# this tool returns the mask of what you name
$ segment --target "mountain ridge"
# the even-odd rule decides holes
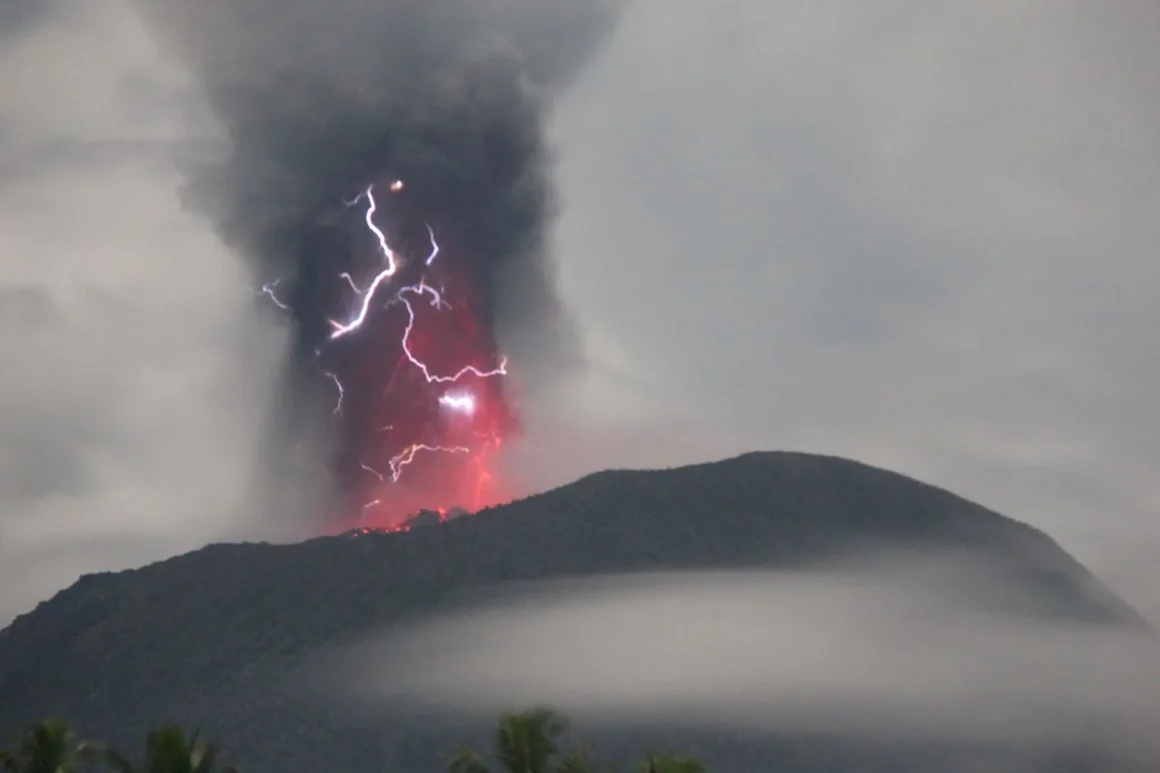
[[[1019,614],[1052,615],[1099,625],[1138,625],[1141,619],[1045,533],[934,486],[846,458],[788,452],[754,452],[724,460],[661,470],[606,470],[509,504],[406,532],[322,537],[298,543],[219,543],[131,570],[87,575],[0,631],[0,733],[43,716],[64,716],[101,738],[139,735],[150,722],[179,721],[211,731],[230,747],[258,755],[256,770],[298,771],[340,760],[339,769],[366,767],[375,755],[414,765],[426,752],[401,736],[336,746],[350,731],[286,686],[284,677],[321,648],[358,633],[436,611],[458,591],[512,581],[664,570],[800,566],[875,546],[920,551],[944,548],[975,551],[1011,591],[999,601]],[[251,735],[285,737],[284,748],[255,752],[245,740]]]

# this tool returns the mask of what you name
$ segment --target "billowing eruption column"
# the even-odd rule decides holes
[[[322,463],[337,482],[332,508],[345,520],[387,527],[418,508],[480,507],[506,495],[489,473],[488,457],[519,429],[509,376],[525,391],[540,389],[580,360],[577,336],[554,291],[554,274],[543,244],[554,203],[543,123],[553,98],[577,72],[618,16],[614,0],[231,0],[227,2],[137,0],[161,39],[198,77],[226,141],[212,153],[188,157],[188,205],[210,217],[229,244],[248,260],[266,301],[293,318],[294,333],[271,433],[272,461],[257,488],[277,489],[300,464]]]

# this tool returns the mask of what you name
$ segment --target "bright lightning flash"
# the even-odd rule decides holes
[[[333,329],[328,339],[332,341],[357,332],[366,321],[380,292],[385,291],[404,264],[404,259],[393,250],[387,235],[374,220],[379,207],[372,184],[353,200],[343,202],[349,207],[365,200],[364,222],[376,241],[383,264],[366,287],[360,287],[352,275],[345,272],[338,276],[347,283],[358,300],[356,313],[346,322],[329,320]],[[453,384],[465,377],[489,378],[507,375],[507,360],[501,357],[497,367],[487,370],[468,364],[449,376],[436,374],[412,351],[411,334],[416,322],[416,315],[412,300],[429,295],[433,309],[450,308],[443,298],[443,293],[421,279],[418,284],[398,288],[383,306],[401,303],[409,315],[400,342],[403,354],[408,362],[420,371],[428,384]],[[379,471],[363,462],[361,468],[382,481],[397,482],[404,468],[411,463],[419,452],[470,454],[473,450],[464,446],[414,442],[389,460],[389,473]],[[441,407],[467,417],[475,416],[478,406],[476,395],[464,389],[442,393],[436,400]],[[423,265],[430,267],[440,253],[440,247],[431,224],[425,224],[431,247]],[[335,373],[325,372],[325,376],[334,382],[338,395],[333,414],[342,415],[344,393],[343,384]],[[288,309],[274,294],[277,279],[261,289],[281,308]],[[387,187],[392,194],[404,188],[402,180],[396,180]],[[363,505],[364,511],[381,503],[380,499],[372,499]]]
[[[334,383],[337,390],[337,399],[332,412],[335,416],[341,415],[345,393],[343,385],[337,375],[331,372],[326,372],[324,375]]]
[[[365,320],[375,293],[380,286],[394,276],[399,267],[399,262],[384,233],[375,223],[373,218],[377,210],[377,204],[373,192],[373,186],[368,186],[364,193],[348,204],[352,205],[364,198],[368,201],[368,206],[364,216],[366,225],[376,237],[380,251],[384,257],[386,265],[374,278],[367,289],[359,293],[363,299],[357,314],[349,323],[342,324],[331,320],[331,324],[335,329],[330,336],[332,340],[339,338],[359,328]],[[391,186],[392,191],[401,189],[401,181],[396,181],[400,187]],[[358,293],[358,290],[347,274],[347,279]]]
[[[447,393],[440,396],[438,400],[439,404],[453,411],[465,414],[470,416],[474,414],[476,409],[476,401],[474,395],[467,393]]]
[[[414,355],[410,346],[410,337],[415,321],[415,312],[409,301],[403,295],[407,293],[422,295],[429,292],[432,296],[432,306],[439,306],[442,302],[442,296],[437,290],[421,282],[417,285],[409,286],[400,289],[396,297],[406,308],[408,315],[408,321],[401,342],[403,351],[408,360],[422,372],[428,383],[454,383],[468,374],[483,378],[488,378],[506,375],[507,359],[503,357],[496,368],[485,371],[471,365],[465,366],[451,376],[443,376],[432,374],[428,366]]]
[[[390,460],[391,482],[397,481],[403,468],[412,462],[419,451],[425,451],[455,453],[470,453],[471,449],[461,446],[439,446],[423,444],[413,444]]]
[[[260,292],[265,295],[279,308],[284,311],[291,311],[290,306],[279,299],[275,292],[275,290],[281,280],[275,279],[262,286]]]

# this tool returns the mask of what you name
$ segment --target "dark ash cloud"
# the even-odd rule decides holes
[[[618,16],[616,3],[604,0],[560,4],[515,0],[366,3],[361,1],[273,3],[257,0],[223,4],[140,0],[147,17],[202,80],[214,112],[230,139],[222,158],[193,167],[187,194],[192,207],[209,215],[229,242],[241,250],[261,279],[304,273],[304,246],[341,210],[340,202],[385,176],[404,179],[420,210],[439,221],[445,236],[464,244],[489,300],[499,334],[530,369],[536,359],[577,352],[575,335],[555,293],[553,265],[545,251],[544,236],[554,210],[551,155],[544,138],[545,113],[556,93],[573,78]],[[303,299],[299,334],[314,343],[320,323],[312,299]]]
[[[424,427],[400,428],[399,410],[415,416],[411,406],[382,409],[381,402],[396,400],[390,369],[370,364],[399,339],[402,328],[362,332],[349,351],[322,352],[333,329],[330,321],[348,313],[351,291],[340,276],[366,274],[369,259],[379,260],[365,242],[361,213],[342,206],[374,183],[384,193],[390,180],[405,180],[406,191],[380,213],[396,247],[427,238],[422,224],[430,224],[453,261],[473,294],[470,327],[480,329],[481,350],[493,359],[509,354],[523,390],[533,392],[581,362],[579,331],[557,295],[546,233],[556,209],[552,156],[544,128],[555,96],[576,74],[617,18],[618,7],[607,0],[561,3],[521,0],[406,2],[272,2],[257,0],[220,4],[141,0],[139,5],[158,33],[198,77],[226,138],[220,156],[190,166],[185,195],[190,208],[209,217],[225,240],[245,257],[258,284],[278,281],[295,324],[283,394],[274,419],[274,453],[288,459],[305,445],[323,457],[333,452],[333,470],[356,510],[373,495],[362,495],[368,463],[377,470],[413,443],[451,444],[426,437]],[[335,378],[349,398],[341,426],[332,431]],[[415,261],[391,282],[395,288],[419,281],[425,266]],[[389,423],[403,445],[381,451],[382,435],[367,436]]]

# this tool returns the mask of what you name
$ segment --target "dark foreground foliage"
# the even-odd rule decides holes
[[[91,767],[102,764],[115,773],[238,773],[233,766],[218,766],[216,747],[195,733],[188,735],[179,725],[160,726],[147,734],[143,756],[136,762],[102,742],[77,741],[69,723],[63,720],[46,720],[31,726],[8,749],[0,749],[0,767],[7,773],[81,773]],[[457,747],[448,758],[447,773],[615,773],[613,768],[597,762],[586,745],[563,746],[567,723],[563,716],[547,708],[534,708],[522,712],[503,714],[494,733],[492,747],[486,755],[465,746]],[[636,773],[708,773],[701,761],[688,757],[649,754],[636,768]]]

